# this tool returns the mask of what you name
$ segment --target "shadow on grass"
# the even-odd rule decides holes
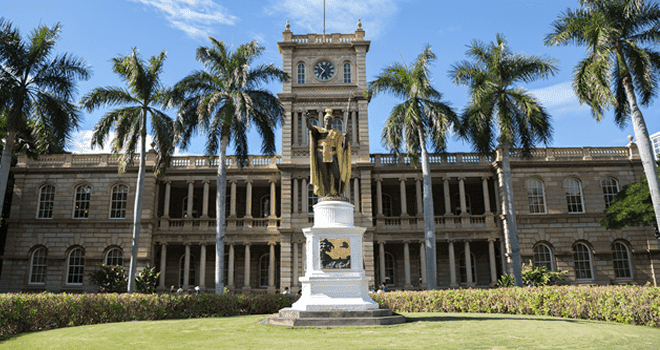
[[[406,316],[407,323],[422,322],[444,322],[453,321],[457,322],[464,321],[489,321],[500,320],[527,321],[550,322],[555,322],[588,323],[597,323],[601,321],[579,319],[575,319],[554,317],[541,318],[527,317],[505,317],[508,316],[519,316],[517,315],[502,315],[502,317],[485,316],[489,314],[484,314],[483,316],[479,315],[465,315],[455,316],[451,315],[443,316]]]

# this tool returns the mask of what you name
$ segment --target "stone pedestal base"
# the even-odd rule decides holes
[[[359,311],[350,311],[346,310],[336,311],[300,311],[289,308],[285,308],[263,320],[257,323],[261,324],[291,327],[328,327],[351,326],[377,326],[401,324],[406,322],[405,318],[401,315],[393,313],[390,309],[383,309]]]

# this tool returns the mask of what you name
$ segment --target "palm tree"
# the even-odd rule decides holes
[[[33,144],[29,149],[38,153],[62,151],[73,130],[77,129],[81,118],[81,113],[72,101],[73,96],[76,92],[76,80],[87,80],[90,76],[88,67],[82,60],[69,54],[56,55],[52,54],[61,29],[59,23],[50,28],[42,25],[33,30],[30,36],[23,39],[18,29],[13,27],[11,22],[0,17],[0,126],[5,137],[5,142],[0,163],[0,213],[2,213],[7,186],[12,154],[15,149],[15,142],[19,141],[19,147],[25,152],[26,148],[20,146],[24,141]]]
[[[215,293],[222,294],[224,286],[223,275],[224,263],[225,209],[226,179],[226,151],[228,143],[233,140],[239,167],[248,165],[248,141],[246,133],[253,123],[263,139],[261,152],[272,156],[276,151],[274,130],[282,121],[283,109],[277,98],[270,92],[259,86],[274,80],[282,82],[289,80],[289,74],[271,64],[249,67],[253,62],[265,49],[255,41],[239,46],[234,52],[224,43],[210,37],[211,47],[199,47],[196,52],[196,59],[204,65],[205,70],[195,71],[175,85],[175,103],[179,104],[179,116],[177,122],[177,136],[182,148],[186,148],[193,134],[199,132],[207,135],[206,152],[210,158],[219,153],[217,176],[216,203],[216,238]]]
[[[553,134],[549,116],[538,100],[524,89],[516,86],[517,83],[528,83],[538,79],[544,79],[558,71],[554,59],[540,56],[518,54],[511,52],[503,35],[498,34],[494,43],[486,44],[480,41],[473,41],[466,53],[471,61],[462,61],[452,67],[449,74],[455,84],[469,86],[470,101],[461,117],[462,128],[460,135],[471,142],[475,150],[483,154],[491,154],[495,148],[496,136],[501,146],[502,158],[502,178],[504,186],[506,225],[508,232],[505,236],[512,260],[512,268],[516,286],[522,286],[522,270],[514,201],[509,152],[510,147],[520,148],[523,156],[529,156],[531,150],[537,142],[549,143]]]
[[[142,210],[142,201],[145,173],[146,144],[148,125],[150,121],[154,142],[158,151],[154,171],[158,175],[168,165],[174,148],[173,143],[174,121],[156,107],[163,106],[168,96],[169,90],[163,87],[159,79],[166,55],[165,51],[150,58],[148,63],[139,57],[135,47],[130,55],[112,59],[113,71],[119,75],[126,84],[128,89],[113,86],[96,88],[82,98],[80,104],[90,112],[102,106],[125,106],[106,113],[95,126],[92,141],[92,147],[102,147],[113,129],[115,133],[112,143],[112,151],[115,156],[121,153],[119,172],[123,173],[132,162],[138,146],[139,148],[139,169],[137,179],[132,235],[132,252],[129,270],[128,292],[132,293],[134,289],[137,259],[138,240]]]
[[[382,93],[389,93],[403,100],[403,102],[394,106],[386,122],[382,132],[382,138],[384,145],[399,156],[402,142],[412,160],[421,152],[421,157],[423,181],[423,202],[426,260],[426,272],[427,288],[431,290],[437,288],[436,275],[436,264],[435,229],[430,165],[427,142],[429,141],[435,152],[443,152],[446,148],[446,134],[448,130],[459,123],[457,115],[448,104],[442,102],[442,94],[431,85],[429,66],[436,57],[431,51],[431,47],[427,46],[415,60],[410,68],[404,63],[395,63],[384,69],[374,81],[369,82],[365,94],[369,97]]]
[[[660,185],[654,160],[652,146],[643,116],[638,106],[636,92],[641,98],[641,106],[648,106],[658,91],[657,87],[660,65],[660,53],[649,47],[660,43],[660,7],[656,2],[651,3],[641,0],[579,0],[581,8],[574,11],[569,9],[562,13],[559,19],[553,23],[554,30],[545,37],[545,44],[549,46],[574,44],[587,47],[588,56],[577,64],[574,70],[573,87],[580,102],[590,105],[595,120],[600,121],[605,110],[614,108],[614,122],[623,129],[631,120],[644,171],[647,177],[655,214],[657,227],[660,227]]]

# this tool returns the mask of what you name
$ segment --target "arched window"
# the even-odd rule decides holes
[[[390,286],[394,286],[395,284],[395,265],[393,255],[387,252],[385,252],[385,278],[386,284]]]
[[[83,281],[84,273],[84,266],[85,262],[84,255],[84,251],[80,248],[76,248],[70,252],[67,262],[67,285],[82,285]]]
[[[567,201],[568,213],[583,213],[584,211],[582,193],[581,185],[580,181],[574,178],[568,178],[564,180],[564,185],[566,197]]]
[[[265,218],[269,217],[271,213],[270,214],[271,204],[270,199],[270,195],[267,195],[260,198],[260,217]]]
[[[30,266],[29,284],[44,284],[45,280],[47,265],[47,252],[46,248],[42,247],[35,250],[32,254]]]
[[[531,178],[527,180],[527,190],[529,205],[529,209],[531,214],[545,214],[546,212],[544,185],[540,180]]]
[[[467,283],[467,272],[466,274],[467,269],[465,256],[465,252],[461,252],[459,256],[459,271],[461,283]],[[474,254],[470,252],[471,264],[471,270],[472,282],[476,284],[476,262]]]
[[[382,198],[383,204],[382,202],[383,211],[383,215],[386,217],[391,217],[393,216],[392,203],[391,196],[387,194],[382,194]]]
[[[546,271],[550,271],[554,270],[553,256],[550,247],[543,243],[539,243],[534,247],[533,266],[546,266]]]
[[[619,187],[618,182],[616,179],[609,177],[601,179],[601,183],[606,209],[610,206],[613,199],[619,191]]]
[[[319,196],[314,193],[314,186],[311,184],[309,184],[307,193],[308,199],[307,203],[308,203],[307,211],[310,215],[314,214],[313,207],[314,205],[318,203]]]
[[[342,132],[344,132],[343,127],[343,121],[340,119],[333,119],[331,126],[334,129],[336,129]]]
[[[262,287],[268,287],[269,283],[268,284],[269,262],[269,254],[266,254],[262,255],[259,261],[259,286]]]
[[[48,219],[52,218],[53,211],[54,199],[55,187],[51,185],[46,185],[41,187],[39,193],[39,200],[37,218],[44,219]]]
[[[344,83],[350,83],[352,82],[351,75],[351,64],[349,63],[344,63],[343,70],[344,68]]]
[[[632,272],[631,267],[630,256],[628,247],[624,244],[620,242],[614,242],[612,246],[613,252],[613,261],[615,274],[616,278],[632,278]]]
[[[110,218],[115,218],[122,219],[126,217],[126,213],[128,190],[128,185],[118,184],[120,185],[115,185],[112,189]]]
[[[190,255],[190,263],[188,283],[189,286],[196,286],[196,278],[197,272],[196,265],[197,259],[192,255]],[[185,254],[180,257],[179,262],[179,286],[182,287],[184,286],[185,258]]]
[[[582,243],[576,243],[573,248],[576,278],[578,280],[588,280],[593,279],[592,264],[591,252],[589,248],[586,244]]]
[[[300,84],[304,84],[305,82],[305,65],[301,63],[297,65],[297,83]]]
[[[187,196],[183,198],[182,203],[182,217],[184,218],[188,218],[188,196]],[[192,213],[192,218],[196,218],[199,217],[198,212],[196,209],[198,206],[198,198],[193,196]]]
[[[81,185],[77,187],[76,186],[75,195],[74,211],[73,216],[75,218],[88,218],[89,214],[89,210],[91,194],[91,186],[87,185]]]
[[[123,254],[121,249],[117,248],[114,248],[109,251],[108,252],[106,256],[106,265],[110,266],[113,265],[119,266],[123,266]]]

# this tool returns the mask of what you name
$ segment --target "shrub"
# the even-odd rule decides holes
[[[156,287],[160,276],[160,272],[156,272],[154,267],[149,267],[148,265],[137,275],[135,283],[136,291],[139,293],[152,294],[156,292]]]
[[[99,292],[104,293],[118,293],[125,292],[127,288],[127,280],[125,267],[121,266],[98,264],[98,269],[95,271],[89,274],[93,284],[99,287]]]
[[[439,290],[438,291],[374,293],[370,296],[383,307],[389,308],[397,312],[461,312],[536,315],[617,322],[635,325],[660,327],[660,288],[654,287],[630,286],[546,286],[537,288],[507,288],[485,289]]]
[[[547,271],[546,266],[534,266],[530,260],[529,264],[522,264],[522,274],[523,284],[529,286],[538,287],[548,285],[553,285],[559,282],[563,281],[564,276],[568,275],[568,271],[563,271],[559,270]],[[511,287],[515,286],[514,276],[505,272],[498,281],[498,285],[501,287]]]
[[[44,293],[40,294],[0,294],[0,337],[21,333],[65,327],[142,320],[157,320],[232,316],[254,314],[265,314],[274,313],[282,308],[291,306],[290,300],[282,295],[202,295],[198,296],[190,295],[181,296],[165,294],[161,295],[151,294],[59,294]]]

